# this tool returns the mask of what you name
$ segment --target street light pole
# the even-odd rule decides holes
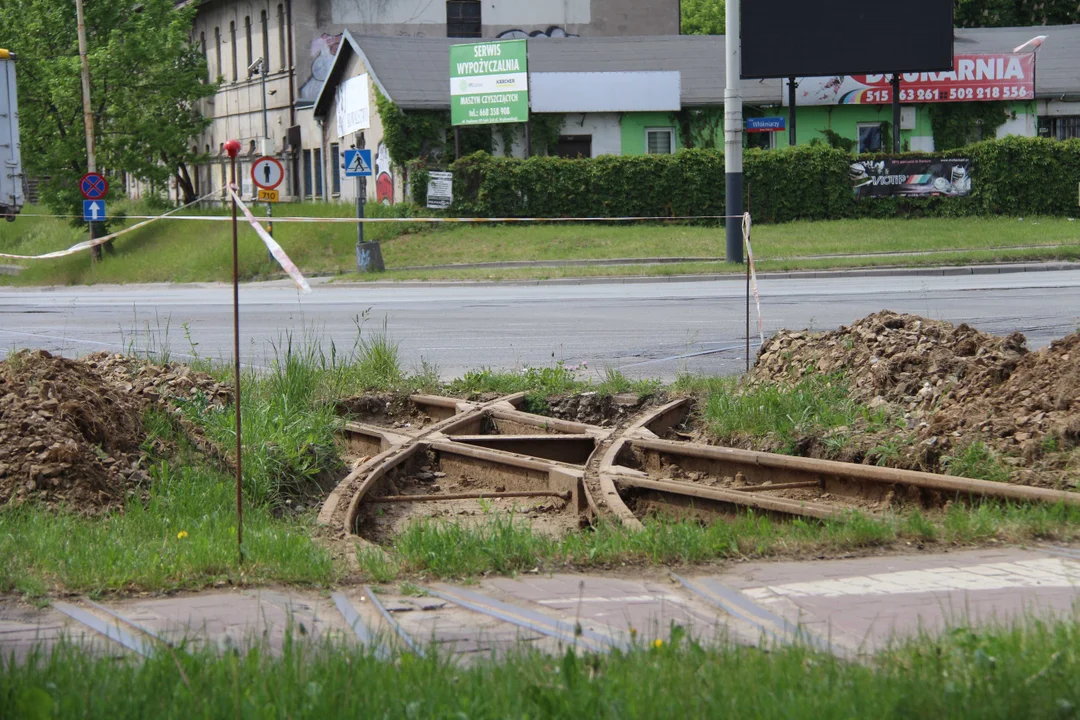
[[[743,130],[742,101],[740,81],[741,67],[740,2],[731,0],[725,6],[725,20],[726,84],[724,96],[725,133],[726,206],[726,261],[737,263],[743,263],[742,243],[743,187]]]
[[[88,55],[83,0],[76,0],[77,26],[78,42],[81,65],[81,75],[87,161],[87,172],[96,173],[96,167],[94,129],[94,124],[90,92],[90,81]],[[102,257],[102,251],[100,246],[94,246],[91,250],[91,256],[92,262],[99,262]],[[90,240],[96,239],[96,230],[95,223],[89,222]]]
[[[267,104],[266,81],[266,71],[267,63],[266,58],[260,57],[253,66],[260,76],[262,97],[263,141],[264,147],[260,148],[260,154],[269,154],[265,151],[269,145],[269,130]],[[273,238],[272,208],[272,203],[268,200],[266,203],[267,232]],[[274,260],[272,253],[268,249],[268,262],[273,262]]]

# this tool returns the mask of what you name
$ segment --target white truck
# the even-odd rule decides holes
[[[24,202],[23,181],[23,172],[21,160],[16,81],[15,76],[15,54],[0,48],[0,215],[9,221],[14,221],[16,214],[20,212]]]

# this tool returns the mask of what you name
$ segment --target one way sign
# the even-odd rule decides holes
[[[98,222],[106,219],[106,206],[104,201],[96,200],[84,200],[84,222]]]
[[[369,148],[365,150],[346,150],[344,154],[345,172],[345,177],[369,177],[373,175],[372,166],[372,152]]]

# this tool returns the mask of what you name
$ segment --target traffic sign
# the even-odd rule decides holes
[[[746,123],[746,132],[780,132],[785,130],[786,126],[786,119],[782,116],[768,117],[747,118]]]
[[[372,166],[372,152],[370,149],[360,150],[351,149],[345,151],[344,155],[345,171],[345,177],[369,177],[373,175]]]
[[[279,192],[275,189],[271,189],[259,188],[257,192],[257,201],[260,202],[275,203],[279,201]]]
[[[106,196],[109,186],[105,177],[98,173],[87,173],[80,179],[80,191],[85,199],[94,201],[101,200]]]
[[[277,188],[283,182],[284,176],[284,169],[282,163],[275,158],[271,157],[261,157],[252,164],[251,169],[251,176],[254,184],[258,187],[270,190]]]
[[[83,206],[84,216],[84,221],[89,222],[98,222],[106,219],[106,202],[99,200],[84,200]]]

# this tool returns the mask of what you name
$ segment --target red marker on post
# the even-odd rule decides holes
[[[241,143],[237,140],[229,140],[223,145],[231,161],[230,195],[232,199],[232,238],[233,260],[233,299],[234,321],[234,401],[236,424],[236,490],[238,556],[241,567],[243,562],[242,537],[242,455],[240,365],[238,277],[238,242],[237,205],[235,197],[237,179],[236,170],[236,159],[241,149]]]

